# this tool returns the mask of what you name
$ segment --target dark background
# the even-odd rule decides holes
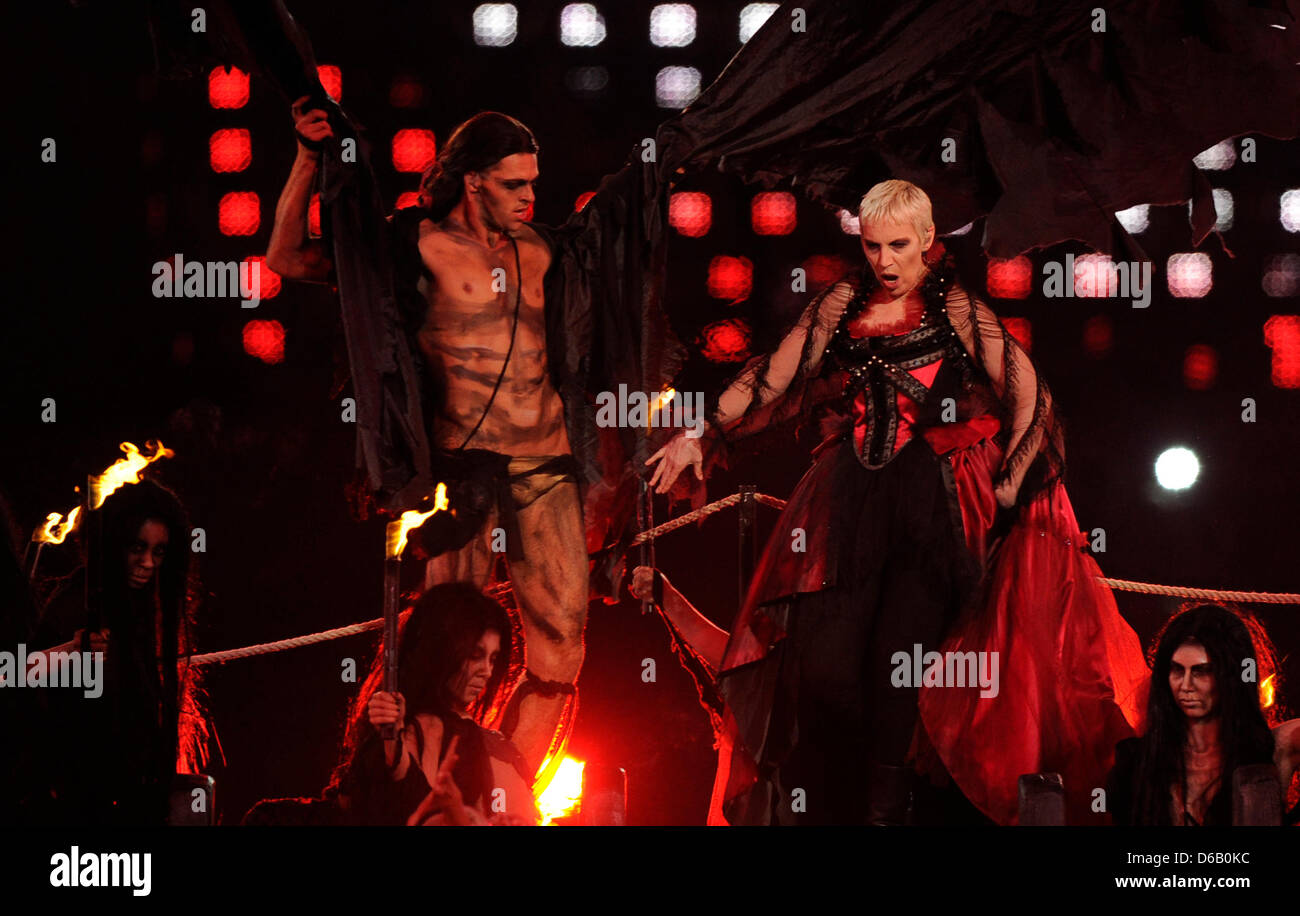
[[[339,626],[380,614],[382,522],[352,520],[342,491],[352,474],[354,443],[331,389],[345,365],[336,297],[325,288],[291,285],[253,311],[227,300],[155,299],[151,265],[180,251],[189,260],[231,260],[264,253],[278,195],[295,151],[287,103],[255,76],[248,106],[220,111],[208,105],[206,74],[180,83],[157,80],[145,19],[113,5],[46,3],[12,13],[5,64],[14,107],[8,134],[6,276],[15,280],[3,323],[0,488],[26,536],[49,513],[76,505],[74,486],[118,457],[118,442],[160,438],[178,454],[159,469],[207,535],[200,648],[209,652]],[[1145,311],[1119,299],[989,300],[1001,314],[1031,320],[1034,356],[1050,380],[1068,425],[1069,489],[1082,528],[1106,530],[1108,551],[1097,558],[1108,575],[1168,584],[1299,592],[1296,526],[1300,391],[1275,388],[1262,328],[1269,315],[1297,313],[1296,297],[1270,299],[1259,287],[1265,259],[1300,247],[1278,222],[1278,196],[1300,185],[1300,143],[1259,138],[1257,162],[1206,175],[1235,196],[1235,226],[1201,246],[1214,259],[1215,289],[1202,299],[1173,299],[1165,288],[1164,259],[1189,246],[1185,206],[1155,208],[1141,242],[1154,262],[1155,296]],[[519,38],[507,48],[477,48],[471,39],[471,3],[294,3],[321,63],[342,67],[344,107],[370,129],[381,182],[392,201],[418,178],[392,171],[387,140],[401,127],[432,128],[442,143],[452,127],[481,109],[504,110],[532,127],[542,148],[537,220],[555,225],[667,115],[654,104],[654,76],[663,65],[694,65],[708,85],[737,49],[738,1],[699,7],[696,41],[686,48],[654,48],[647,39],[650,1],[603,3],[608,38],[595,48],[568,48],[558,42],[559,2],[521,2]],[[631,823],[702,824],[712,776],[711,732],[688,677],[673,660],[664,626],[630,602],[591,607],[579,719],[570,754],[627,769]],[[378,642],[372,635],[211,668],[207,688],[229,766],[217,772],[220,816],[233,824],[257,798],[318,793],[333,765],[352,686],[339,679],[342,658],[367,666]],[[682,183],[713,195],[713,229],[702,239],[673,236],[668,303],[679,334],[695,345],[702,326],[726,317],[751,317],[760,349],[796,300],[788,291],[789,271],[817,253],[859,262],[856,239],[842,233],[835,215],[801,198],[798,229],[787,237],[757,237],[749,226],[750,189],[716,173]],[[702,610],[727,627],[736,608],[735,514],[725,513],[660,540],[659,564]],[[783,498],[807,464],[806,451],[782,430],[751,448],[709,486],[715,499],[745,482]],[[735,305],[711,299],[704,288],[710,258],[717,254],[744,255],[755,263],[755,294]],[[1182,494],[1158,493],[1151,470],[1157,453],[1178,443],[1195,449],[1203,463],[1200,481]],[[208,136],[223,126],[252,130],[253,165],[239,174],[213,174],[208,163]],[[261,195],[262,229],[253,237],[229,238],[217,232],[217,200],[234,189]],[[274,318],[286,327],[285,360],[270,366],[244,353],[240,335],[247,320]],[[1297,684],[1300,613],[1294,606],[1257,606]],[[1119,607],[1146,643],[1179,601],[1119,593]],[[1183,354],[1195,343],[1218,352],[1218,377],[1207,391],[1190,391],[1183,381]],[[565,86],[572,67],[607,67],[609,87],[597,97],[578,97]],[[1114,346],[1104,357],[1089,356],[1082,345],[1084,322],[1101,314],[1112,321]],[[690,390],[716,385],[730,371],[699,358],[698,352],[677,387]],[[976,286],[982,281],[977,227],[970,235],[947,240]],[[422,104],[408,109],[390,105],[390,84],[401,75],[424,85]],[[73,563],[72,547],[46,550],[41,572],[65,572]],[[44,136],[58,140],[57,163],[39,161]],[[1064,245],[1031,256],[1037,265],[1080,247]],[[57,423],[41,423],[41,399],[57,401]],[[1258,402],[1258,423],[1240,421],[1245,396]],[[657,661],[658,682],[640,680],[644,658]],[[776,515],[760,508],[761,534]]]

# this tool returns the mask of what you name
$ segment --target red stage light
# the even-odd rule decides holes
[[[727,363],[744,361],[750,355],[749,350],[752,339],[752,332],[747,322],[741,319],[725,319],[706,326],[701,330],[701,352],[710,361]]]
[[[417,108],[423,103],[425,87],[418,79],[408,76],[399,76],[394,79],[390,88],[390,104],[395,107],[402,108]]]
[[[317,70],[318,77],[327,94],[336,102],[341,101],[342,87],[342,76],[340,67],[332,65],[318,65]]]
[[[753,266],[751,261],[745,257],[715,256],[709,266],[707,283],[709,294],[714,298],[737,301],[747,298],[752,291],[753,279]]]
[[[696,238],[706,235],[711,227],[711,199],[708,194],[700,192],[681,192],[670,195],[669,212],[669,224],[684,236]]]
[[[575,212],[579,212],[584,209],[588,202],[595,196],[595,192],[591,191],[581,193],[575,202]]]
[[[1091,357],[1096,358],[1104,357],[1109,354],[1113,347],[1114,342],[1113,323],[1107,315],[1095,315],[1086,322],[1083,334],[1083,346],[1086,354]]]
[[[1023,299],[1029,296],[1032,286],[1033,267],[1028,257],[1022,255],[1011,259],[990,258],[987,267],[987,284],[989,295],[996,298],[1009,299]]]
[[[243,328],[243,344],[245,352],[269,364],[276,364],[282,362],[284,358],[285,331],[280,322],[273,320],[251,320]]]
[[[802,265],[806,273],[808,291],[819,291],[841,279],[849,269],[849,263],[839,256],[827,255],[813,255],[806,259]]]
[[[250,95],[249,75],[238,68],[227,68],[216,67],[209,73],[209,99],[211,107],[219,109],[239,109],[248,103]]]
[[[257,281],[259,285],[259,298],[263,300],[275,297],[281,290],[282,283],[280,275],[271,270],[266,264],[266,260],[264,256],[257,255],[244,258],[245,263],[250,263],[250,270],[257,271]]]
[[[250,236],[256,234],[260,226],[260,200],[256,192],[230,192],[223,196],[219,204],[219,227],[222,234],[234,236]]]
[[[319,192],[314,192],[310,199],[308,213],[308,224],[309,236],[316,238],[321,237],[321,220],[320,197]]]
[[[392,159],[395,169],[400,172],[422,173],[436,158],[436,145],[433,130],[409,128],[397,131],[392,142]]]
[[[1032,352],[1032,325],[1028,319],[1019,317],[1005,317],[1001,319],[1007,330],[1026,352]]]
[[[1271,373],[1272,383],[1279,388],[1292,389],[1300,388],[1300,315],[1273,315],[1264,324],[1265,343],[1273,350]]]
[[[797,227],[797,206],[795,196],[788,192],[764,192],[754,196],[751,203],[751,223],[754,233],[761,235],[788,235]]]
[[[210,159],[211,167],[215,172],[222,173],[238,172],[248,168],[251,163],[251,135],[249,129],[239,128],[228,128],[215,131],[210,138]]]
[[[1218,369],[1218,359],[1216,351],[1208,345],[1197,344],[1189,347],[1185,354],[1183,368],[1184,383],[1191,390],[1203,391],[1212,387],[1217,377]]]
[[[406,191],[400,193],[395,206],[396,209],[402,209],[410,207],[418,206],[420,197],[419,192],[415,191]]]

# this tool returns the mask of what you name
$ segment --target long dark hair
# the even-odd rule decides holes
[[[168,783],[177,766],[196,772],[207,763],[208,728],[197,673],[186,664],[182,675],[177,662],[193,648],[194,616],[197,596],[191,574],[190,526],[182,504],[175,492],[149,478],[116,490],[103,504],[103,623],[110,631],[109,669],[119,685],[119,701],[135,708],[146,699],[157,704],[163,729],[157,749],[159,771]],[[128,558],[142,525],[149,521],[161,523],[168,531],[168,543],[154,577],[144,589],[132,589],[129,583]],[[160,631],[155,631],[155,614],[161,618]]]
[[[508,156],[519,153],[537,153],[539,149],[533,134],[524,124],[509,116],[498,112],[489,111],[476,114],[455,129],[434,162],[423,174],[420,184],[421,205],[431,210],[434,222],[443,219],[460,200],[464,189],[464,177],[467,173],[486,170]]]
[[[149,587],[163,613],[165,631],[170,628],[172,637],[167,641],[175,658],[175,636],[182,623],[186,601],[190,553],[189,545],[190,533],[189,524],[179,498],[168,488],[150,479],[145,479],[136,484],[124,486],[109,496],[102,507],[105,557],[104,592],[105,623],[108,627],[130,627],[139,622],[129,616],[134,591],[130,587],[127,567],[128,555],[142,525],[151,519],[160,523],[168,530],[168,544],[157,572]]]
[[[407,723],[418,713],[431,713],[445,719],[454,715],[446,684],[456,675],[484,633],[492,629],[500,635],[500,651],[483,692],[467,712],[481,725],[503,694],[513,648],[512,631],[508,614],[502,606],[468,583],[451,583],[433,587],[423,594],[399,621],[398,656],[398,689],[405,699]],[[383,688],[383,652],[378,652],[350,713],[340,767],[335,771],[332,786],[343,785],[361,747],[375,734],[366,710],[373,694]]]
[[[1139,741],[1134,786],[1133,823],[1149,825],[1171,825],[1170,787],[1185,784],[1184,749],[1187,733],[1186,719],[1171,690],[1168,679],[1172,657],[1180,646],[1190,643],[1204,647],[1214,678],[1222,751],[1222,765],[1219,795],[1230,791],[1231,772],[1238,766],[1272,761],[1275,744],[1261,705],[1259,685],[1270,672],[1262,670],[1262,661],[1272,666],[1272,650],[1260,626],[1242,612],[1215,605],[1201,605],[1182,611],[1168,620],[1157,638],[1151,663],[1152,677],[1147,710],[1147,730]],[[1243,662],[1249,658],[1255,666],[1256,680],[1243,680]],[[1264,640],[1258,651],[1251,630]]]

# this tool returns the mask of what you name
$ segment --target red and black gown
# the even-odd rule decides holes
[[[997,824],[1015,823],[1019,775],[1051,770],[1064,776],[1072,821],[1103,823],[1090,809],[1093,788],[1103,787],[1115,742],[1134,733],[1146,671],[1138,639],[1119,614],[1081,535],[1060,476],[1063,462],[1050,394],[1029,359],[991,311],[953,282],[951,264],[929,271],[920,288],[926,307],[919,325],[899,335],[855,337],[874,279],[868,270],[850,283],[856,291],[819,362],[811,340],[826,295],[816,299],[790,334],[805,334],[797,370],[756,359],[737,379],[757,394],[781,371],[793,380],[778,406],[754,407],[770,399],[752,397],[750,411],[727,435],[809,409],[819,413],[823,439],[769,539],[728,644],[718,679],[725,705],[710,823],[865,823],[871,767],[909,765],[938,784],[950,778],[977,809]],[[915,651],[997,652],[998,693],[982,698],[981,688],[911,684],[895,653],[911,657]],[[1007,482],[1019,485],[1016,506],[1000,510],[994,489]]]

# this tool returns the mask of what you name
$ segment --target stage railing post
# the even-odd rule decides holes
[[[738,521],[739,581],[738,610],[743,607],[756,568],[757,552],[755,527],[757,503],[755,497],[757,490],[755,485],[742,485],[739,489],[740,496]]]

